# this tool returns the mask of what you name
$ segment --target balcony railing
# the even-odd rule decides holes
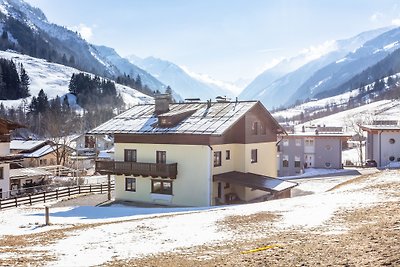
[[[146,163],[131,162],[117,161],[96,161],[96,171],[102,174],[118,174],[143,176],[162,177],[167,178],[176,179],[177,173],[177,163],[168,164]]]

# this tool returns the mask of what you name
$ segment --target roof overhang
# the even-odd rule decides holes
[[[281,192],[292,188],[298,185],[298,183],[283,180],[266,176],[250,173],[246,173],[233,171],[230,172],[219,174],[213,176],[213,181],[219,181],[243,186],[251,188],[265,191],[273,193]]]

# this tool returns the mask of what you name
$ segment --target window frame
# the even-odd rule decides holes
[[[132,192],[136,192],[137,188],[136,178],[134,177],[125,177],[125,191]],[[134,185],[134,189],[133,187],[132,185]],[[131,182],[128,182],[129,181]],[[129,185],[131,186],[128,186]]]
[[[258,152],[257,150],[259,149],[251,149],[251,163],[257,163],[258,161]]]
[[[230,150],[226,150],[226,155],[225,159],[228,160],[232,159],[231,158],[231,155]]]
[[[166,151],[158,151],[157,149],[156,154],[156,163],[159,164],[166,164]]]
[[[173,182],[169,180],[165,180],[153,179],[151,181],[151,193],[154,194],[171,195],[173,195]],[[154,183],[160,183],[160,191],[155,191],[154,187],[155,187]],[[165,185],[165,184],[169,184],[170,186],[167,191]]]
[[[137,162],[137,150],[135,149],[124,149],[124,162]]]
[[[222,152],[220,151],[215,151],[214,154],[214,167],[217,167],[222,166]]]

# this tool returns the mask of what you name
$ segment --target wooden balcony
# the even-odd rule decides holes
[[[114,174],[123,175],[145,176],[160,177],[167,178],[176,179],[177,173],[177,163],[167,164],[145,163],[132,162],[116,161],[96,161],[96,171],[102,174]]]

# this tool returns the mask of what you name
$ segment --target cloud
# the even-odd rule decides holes
[[[267,49],[263,49],[256,51],[259,53],[269,53],[274,52],[281,51],[284,49],[282,48],[265,48]]]
[[[391,23],[393,24],[391,25],[400,26],[400,18],[396,18],[398,19],[393,19]]]
[[[370,21],[375,22],[379,20],[383,17],[383,14],[379,12],[377,12],[373,14],[370,16]]]
[[[78,24],[80,25],[70,27],[70,29],[79,33],[83,39],[87,40],[89,42],[93,35],[93,31],[92,28],[82,23]]]

